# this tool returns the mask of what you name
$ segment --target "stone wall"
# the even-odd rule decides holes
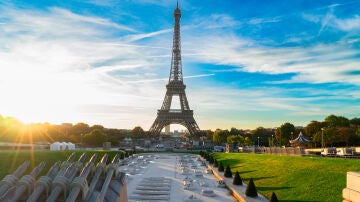
[[[347,179],[346,188],[343,189],[343,202],[360,202],[360,172],[356,172],[350,171],[352,172],[347,172]]]

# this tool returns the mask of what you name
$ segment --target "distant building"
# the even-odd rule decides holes
[[[193,142],[193,146],[199,146],[200,145],[200,141],[198,139],[194,139]]]
[[[132,144],[132,138],[127,137],[123,139],[123,143],[126,144]]]
[[[178,130],[174,130],[174,132],[173,136],[175,137],[179,137],[180,135],[179,131]]]
[[[165,134],[168,135],[170,134],[170,125],[166,125],[168,126],[165,126]]]
[[[110,150],[111,148],[111,142],[103,142],[103,150]]]

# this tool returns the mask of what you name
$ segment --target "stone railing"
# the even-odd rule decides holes
[[[306,152],[304,148],[298,147],[244,147],[241,152],[246,153],[259,153],[268,154],[285,155],[306,155]]]
[[[108,157],[106,153],[95,167],[96,153],[86,163],[86,153],[82,154],[78,161],[74,161],[75,156],[73,152],[65,162],[56,162],[48,171],[46,175],[37,178],[45,166],[45,163],[43,162],[33,169],[31,173],[23,175],[31,161],[26,161],[16,169],[14,173],[5,176],[0,182],[0,202],[10,202],[14,201],[21,202],[35,202],[39,201],[54,202],[58,201],[75,202],[95,202],[110,201],[127,202],[126,183],[126,174],[118,171],[120,160],[117,154],[108,165],[106,164]]]
[[[343,202],[360,202],[360,172],[355,172],[351,171],[353,172],[347,172],[347,177],[346,188],[344,188],[342,193],[343,197]]]

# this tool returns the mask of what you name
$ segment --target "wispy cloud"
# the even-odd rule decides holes
[[[172,32],[172,29],[164,29],[166,30],[161,30],[153,32],[140,34],[130,35],[126,35],[122,40],[126,42],[132,42],[147,38],[156,36],[162,34]]]
[[[126,83],[142,83],[153,82],[162,81],[166,81],[170,78],[161,78],[157,79],[153,79],[139,80],[129,81]],[[199,75],[183,76],[184,79],[192,78],[207,77],[216,75],[214,74],[201,74]]]
[[[249,20],[248,23],[254,25],[262,24],[267,23],[275,23],[280,21],[281,19],[281,17],[275,17],[273,18],[254,18]]]
[[[110,20],[102,18],[96,17],[92,17],[80,15],[74,13],[69,11],[69,10],[58,8],[55,7],[50,9],[55,16],[62,16],[62,18],[66,18],[63,20],[70,20],[73,22],[89,23],[102,26],[112,27],[118,29],[127,30],[125,31],[135,32],[135,30],[127,26],[121,25],[110,21]]]
[[[212,14],[205,22],[204,20],[204,24],[207,28],[211,29],[218,28],[230,27],[239,26],[240,24],[240,22],[236,20],[231,16],[226,14]]]
[[[334,16],[334,12],[331,8],[330,11],[325,14],[326,15],[312,14],[303,14],[303,19],[316,23],[320,23],[321,27],[319,31],[319,35],[326,27],[330,27],[333,29],[350,32],[348,31],[358,31],[360,28],[360,17],[359,15],[355,15],[351,17],[347,18],[340,18],[335,15]]]
[[[75,1],[84,2],[89,4],[93,4],[99,6],[104,6],[106,7],[113,6],[115,5],[117,1],[115,0],[77,0]]]
[[[187,43],[187,47],[190,46],[194,54],[190,56],[197,60],[203,61],[205,63],[212,63],[222,65],[236,66],[239,68],[233,70],[249,72],[260,72],[268,74],[274,74],[295,73],[296,75],[289,82],[303,82],[316,83],[339,82],[348,83],[360,85],[360,83],[354,75],[347,75],[343,73],[345,71],[358,70],[359,63],[357,56],[360,52],[359,50],[348,47],[346,43],[340,42],[332,44],[317,44],[307,47],[269,47],[254,45],[253,41],[247,40],[233,35],[225,34],[221,37],[211,36],[192,37],[191,43]],[[202,47],[200,49],[195,47]]]

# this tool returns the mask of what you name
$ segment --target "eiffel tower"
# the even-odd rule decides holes
[[[151,135],[159,135],[162,129],[166,126],[172,124],[178,124],[182,125],[187,128],[189,132],[193,135],[200,130],[193,116],[193,110],[190,109],[186,96],[185,91],[186,86],[183,82],[181,55],[180,27],[180,22],[181,12],[178,6],[178,1],[177,6],[174,12],[174,17],[175,21],[174,30],[173,41],[172,56],[170,74],[168,83],[166,86],[167,91],[161,108],[162,109],[158,110],[157,117],[151,127],[149,131]],[[179,96],[181,109],[171,109],[171,105],[173,96]]]

